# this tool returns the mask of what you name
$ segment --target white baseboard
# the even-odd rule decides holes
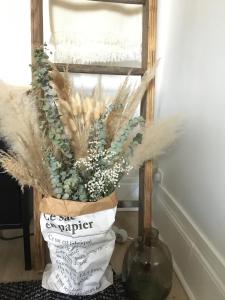
[[[197,300],[197,299],[194,295],[185,278],[179,267],[176,263],[177,262],[173,261],[173,268],[176,274],[180,281],[183,288],[188,296],[189,300]]]
[[[174,260],[174,268],[188,295],[191,300],[225,300],[225,260],[217,251],[210,242],[176,200],[162,185],[159,184],[154,194],[154,201],[153,210],[154,222],[159,230],[162,237],[172,252]]]

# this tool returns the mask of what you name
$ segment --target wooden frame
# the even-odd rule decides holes
[[[102,0],[102,2],[108,2],[132,4],[143,4],[143,24],[142,47],[142,68],[132,68],[132,75],[142,75],[147,68],[151,68],[155,65],[156,55],[157,4],[157,0]],[[152,181],[152,162],[146,162],[144,166],[140,169],[139,190],[139,233],[141,234],[144,228],[151,228],[151,203]],[[45,265],[45,247],[40,230],[40,215],[38,207],[41,200],[41,195],[34,191],[34,240],[35,270],[42,271]],[[32,49],[43,44],[43,0],[31,0],[31,35]],[[114,67],[82,65],[77,65],[69,64],[69,72],[100,74],[126,75],[131,68],[118,67]],[[153,120],[154,105],[155,83],[153,79],[142,102],[141,107],[141,114],[149,121]],[[59,70],[63,70],[64,64],[58,64]],[[95,2],[99,0],[91,0]]]
[[[90,1],[94,1],[109,2],[113,3],[128,4],[140,4],[140,5],[145,3],[146,0],[92,0]]]
[[[125,67],[113,66],[109,66],[89,64],[70,64],[56,63],[57,68],[61,71],[65,70],[67,66],[68,67],[68,71],[72,73],[77,73],[96,74],[116,75],[126,75],[130,72],[131,75],[141,76],[144,74],[145,70],[144,68],[133,68]]]
[[[34,260],[34,269],[38,272],[42,272],[45,266],[45,257],[46,259],[45,250],[45,245],[42,236],[40,228],[40,220],[39,203],[42,197],[37,191],[33,191],[34,205]],[[43,4],[42,0],[31,0],[31,34],[32,56],[32,63],[33,61],[33,49],[42,45],[43,43]]]
[[[146,69],[153,68],[156,62],[156,44],[157,22],[157,0],[147,0],[143,6],[143,26],[142,49],[142,68]],[[148,160],[144,165],[139,172],[139,234],[141,234],[145,228],[150,228],[152,224],[152,209],[151,205],[152,189],[152,162]],[[154,114],[154,107],[155,85],[155,80],[152,80],[146,93],[142,101],[141,106],[141,115],[143,115],[145,119],[149,121],[153,120]]]

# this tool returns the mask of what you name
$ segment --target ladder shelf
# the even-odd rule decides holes
[[[112,75],[126,75],[130,72],[130,75],[141,76],[144,74],[145,70],[142,68],[132,68],[128,67],[110,66],[103,65],[83,64],[69,64],[58,63],[54,64],[56,65],[59,71],[63,71],[67,68],[68,72],[75,73],[97,74]]]
[[[102,65],[90,64],[74,64],[56,63],[57,66],[60,71],[64,71],[67,66],[70,73],[102,74],[119,75],[127,75],[131,70],[131,75],[142,76],[147,69],[154,67],[156,58],[156,38],[157,16],[157,0],[90,0],[94,1],[127,4],[139,4],[143,6],[142,31],[142,63],[141,68],[134,68]],[[140,170],[139,175],[139,233],[141,233],[143,229],[151,227],[151,203],[152,181],[152,162],[148,161]],[[41,195],[36,192],[34,194],[34,240],[35,270],[41,272],[45,266],[45,245],[41,234],[39,222],[40,217],[39,208],[39,204],[41,200]],[[31,0],[31,36],[32,50],[36,47],[43,45],[43,0]],[[148,121],[153,120],[155,86],[154,79],[150,85],[141,103],[141,115]]]

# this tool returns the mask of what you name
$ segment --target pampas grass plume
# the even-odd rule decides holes
[[[135,148],[134,153],[130,160],[130,164],[135,168],[138,168],[142,166],[144,162],[155,158],[164,153],[164,152],[178,137],[181,131],[182,126],[183,122],[183,118],[180,116],[175,116],[163,121],[159,121],[152,124],[152,123],[147,122],[144,129],[142,143]]]
[[[35,105],[31,98],[27,93],[28,88],[26,87],[19,88],[8,85],[1,81],[0,82],[0,103],[1,107],[0,112],[0,135],[10,147],[10,155],[1,153],[0,162],[7,171],[19,181],[23,185],[32,185],[45,193],[51,193],[51,190],[48,171],[43,160],[43,150],[44,140],[40,132],[38,124],[38,113]]]
[[[108,117],[106,126],[107,128],[108,139],[110,143],[116,136],[121,128],[123,128],[127,123],[134,115],[143,97],[150,82],[154,79],[155,75],[156,66],[153,67],[155,68],[147,70],[142,78],[141,83],[137,88],[130,92],[131,88],[128,83],[129,76],[128,78],[127,76],[124,82],[119,89],[116,97],[112,100],[112,104],[115,105],[122,104],[123,108],[111,112]]]

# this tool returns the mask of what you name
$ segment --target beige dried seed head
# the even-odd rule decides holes
[[[69,124],[71,129],[74,133],[77,131],[77,128],[73,119],[70,118],[68,121]]]
[[[59,102],[62,110],[62,112],[66,113],[70,113],[71,112],[71,108],[69,104],[65,101],[64,100],[60,100]]]

